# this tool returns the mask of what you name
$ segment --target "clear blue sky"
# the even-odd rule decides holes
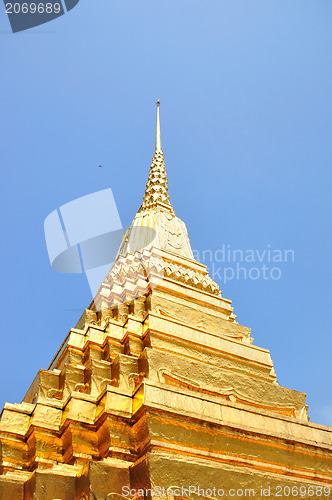
[[[1,110],[1,137],[0,160],[2,176],[2,236],[1,255],[2,305],[0,367],[0,402],[20,402],[39,368],[45,368],[91,298],[85,275],[62,275],[51,270],[44,240],[43,223],[47,215],[62,204],[101,189],[112,187],[124,228],[130,224],[141,202],[154,148],[155,100],[161,98],[162,136],[172,202],[178,216],[186,222],[193,248],[217,250],[224,244],[234,249],[294,249],[295,261],[280,265],[283,274],[279,280],[233,280],[221,285],[223,295],[232,300],[240,323],[251,327],[255,344],[270,349],[280,384],[307,393],[311,421],[332,425],[331,251],[332,69],[332,4],[330,0],[170,0],[154,1],[82,0],[69,14],[33,30],[12,35],[2,2],[0,6]]]

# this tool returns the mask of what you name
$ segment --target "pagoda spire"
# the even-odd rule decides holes
[[[161,142],[160,120],[160,114],[159,110],[160,106],[160,101],[158,98],[156,105],[157,103],[157,113],[156,130],[156,134],[155,151],[162,151]]]
[[[150,170],[142,205],[141,206],[139,212],[157,207],[158,206],[162,207],[174,215],[174,211],[171,205],[168,193],[168,181],[166,173],[164,157],[161,145],[160,118],[160,102],[158,98],[157,103],[156,138],[155,145],[155,151],[150,168]]]

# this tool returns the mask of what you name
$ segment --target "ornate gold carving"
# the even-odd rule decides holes
[[[102,298],[110,304],[129,301],[139,297],[148,295],[154,286],[153,279],[159,278],[158,284],[165,278],[183,283],[187,285],[207,292],[217,296],[221,295],[218,284],[213,281],[207,274],[203,274],[193,269],[165,260],[156,254],[151,250],[145,250],[141,253],[137,252],[133,255],[127,254],[127,257],[119,257],[106,277],[103,287]],[[120,316],[123,323],[126,319],[127,312],[121,312]],[[121,305],[121,311],[124,311],[125,307]]]
[[[76,384],[74,390],[75,391],[82,393],[87,393],[90,387],[89,383],[84,383],[86,384],[78,383],[80,384]]]
[[[144,371],[140,373],[130,373],[128,376],[128,385],[130,389],[135,389],[142,381],[145,375]]]
[[[195,391],[217,396],[222,396],[224,397],[233,403],[240,403],[244,405],[254,406],[254,407],[268,410],[282,415],[286,415],[290,417],[297,417],[295,407],[267,401],[258,401],[253,399],[248,396],[243,394],[233,387],[222,387],[222,383],[220,388],[212,390],[203,386],[197,382],[170,371],[165,368],[160,368],[158,371],[158,377],[160,382],[165,383],[169,385],[186,388]],[[304,407],[299,417],[302,419],[302,413],[305,409]]]
[[[162,150],[157,150],[153,157],[145,192],[142,205],[139,210],[140,212],[154,208],[159,204],[163,205],[165,210],[169,211],[169,213],[174,214],[174,211],[170,203],[170,199],[168,193],[168,183],[165,166],[164,157]]]
[[[62,390],[54,389],[49,389],[47,392],[47,398],[52,398],[60,400],[62,399]]]
[[[169,246],[174,249],[181,249],[183,245],[181,241],[182,232],[176,219],[172,214],[165,212],[160,213],[161,223],[161,227],[164,234],[165,244],[161,247],[166,249],[168,245]]]

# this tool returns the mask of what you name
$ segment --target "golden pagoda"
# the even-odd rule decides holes
[[[185,224],[175,214],[170,201],[160,134],[159,105],[158,100],[156,145],[143,202],[130,227],[124,235],[114,264],[101,285],[92,303],[66,337],[47,370],[40,370],[21,404],[5,404],[0,420],[0,500],[126,500],[156,498],[168,499],[271,498],[332,498],[332,428],[309,422],[304,394],[278,385],[269,350],[254,345],[250,329],[238,324],[230,301],[222,296],[218,286],[209,276],[205,266],[194,259]]]

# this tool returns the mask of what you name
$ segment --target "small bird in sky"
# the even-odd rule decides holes
[[[98,165],[98,167],[102,168],[102,165]]]

